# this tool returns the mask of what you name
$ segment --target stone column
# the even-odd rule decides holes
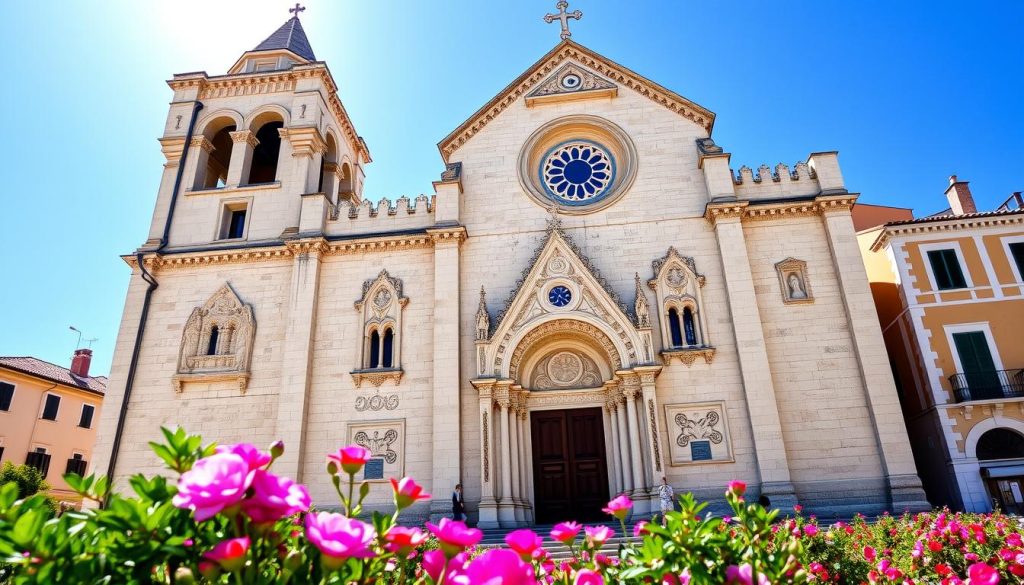
[[[714,225],[719,247],[739,361],[761,485],[761,493],[769,496],[774,507],[786,509],[797,503],[790,476],[788,461],[766,347],[741,220],[746,207],[746,202],[708,203],[705,217]]]
[[[846,195],[818,199],[822,211],[833,263],[846,311],[848,329],[858,364],[868,407],[871,413],[874,430],[888,484],[890,503],[894,512],[928,510],[930,507],[918,477],[898,396],[892,376],[881,330],[876,316],[874,302],[865,268],[862,262],[850,211],[856,196]]]
[[[636,405],[636,398],[640,392],[640,388],[628,384],[623,391],[625,397],[628,434],[631,447],[630,452],[631,457],[630,461],[632,472],[632,478],[634,489],[634,506],[633,511],[634,515],[643,515],[650,512],[650,503],[648,497],[648,490],[643,478],[643,464],[641,456],[641,442],[638,415]]]
[[[604,407],[604,417],[609,430],[608,441],[608,451],[611,456],[609,460],[610,474],[611,476],[610,489],[613,495],[621,493],[622,489],[620,472],[619,441],[616,426],[616,418],[613,402],[607,401]]]
[[[617,427],[618,443],[620,462],[620,470],[622,481],[622,492],[632,494],[634,489],[634,484],[632,480],[631,461],[632,461],[630,453],[635,447],[630,444],[628,438],[628,428],[626,420],[626,409],[624,405],[625,399],[621,392],[617,392],[615,399],[616,427]]]
[[[495,453],[493,442],[493,427],[495,423],[493,415],[493,401],[494,379],[490,380],[473,380],[472,384],[477,388],[479,394],[480,450],[481,455],[480,480],[481,491],[479,509],[478,527],[484,529],[499,528],[497,502],[495,496],[495,473],[494,469]]]
[[[294,255],[293,270],[288,298],[283,345],[281,378],[278,400],[276,434],[285,444],[285,452],[275,463],[276,472],[303,482],[302,461],[304,451],[306,420],[311,374],[311,360],[313,353],[313,335],[316,319],[321,258],[321,254],[327,244],[321,239],[297,241],[287,244]]]
[[[660,435],[657,420],[658,405],[656,396],[655,379],[661,370],[661,366],[639,366],[634,369],[639,375],[641,387],[641,402],[640,415],[646,423],[647,436],[643,439],[648,445],[647,454],[649,458],[649,468],[651,476],[647,478],[647,486],[652,489],[661,484],[661,478],[664,474],[663,460],[661,452]]]
[[[522,508],[519,488],[520,484],[520,465],[521,457],[519,441],[520,437],[518,419],[519,398],[519,390],[513,389],[508,413],[510,426],[509,433],[511,475],[510,476],[510,488],[507,494],[511,500],[516,524],[520,526],[523,522]]]
[[[236,187],[242,184],[243,180],[247,182],[249,175],[254,149],[259,143],[252,131],[248,130],[241,130],[229,133],[233,142],[226,183],[227,187]]]
[[[532,479],[532,468],[531,461],[527,454],[530,452],[532,442],[531,437],[527,406],[524,399],[519,415],[520,428],[521,474],[521,485],[520,492],[524,507],[525,518],[527,522],[532,524],[534,521],[531,493]]]
[[[460,417],[460,341],[459,320],[460,244],[465,235],[465,228],[428,229],[434,244],[434,290],[432,327],[433,332],[432,379],[432,488],[435,494],[441,494],[461,476]],[[431,517],[437,521],[446,514],[447,502],[442,499],[434,499],[431,505]],[[506,387],[505,401],[509,400]]]
[[[192,185],[191,190],[201,190],[205,188],[203,181],[205,181],[205,170],[209,160],[209,156],[215,149],[213,145],[205,136],[200,135],[192,137],[189,154],[186,159],[186,164],[182,179],[182,186]]]
[[[504,388],[499,387],[496,393],[496,399],[499,409],[500,430],[499,439],[501,446],[501,487],[498,511],[499,523],[502,528],[515,527],[514,505],[511,493],[512,487],[512,479],[510,423],[511,422],[509,389],[506,385]]]

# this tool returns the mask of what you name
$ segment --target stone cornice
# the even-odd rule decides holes
[[[715,118],[714,113],[646,78],[566,38],[562,41],[440,142],[438,147],[444,160],[448,163],[448,157],[512,104],[525,95],[535,86],[546,78],[567,60],[571,59],[601,75],[656,102],[701,126],[710,134]]]
[[[438,226],[426,229],[427,233],[434,243],[453,241],[458,244],[465,240],[468,236],[466,228],[462,226]]]
[[[206,99],[244,95],[263,94],[294,91],[299,81],[304,79],[319,78],[327,88],[327,103],[338,122],[352,151],[362,155],[366,162],[372,161],[368,148],[355,129],[347,112],[337,95],[337,86],[325,63],[319,62],[293,66],[290,70],[242,74],[234,74],[210,77],[204,72],[176,76],[166,83],[175,91],[198,88],[198,99]]]
[[[837,212],[850,212],[859,194],[846,193],[834,195],[821,195],[810,198],[798,198],[778,200],[743,200],[707,203],[704,218],[713,225],[721,219],[738,218],[744,221],[755,221],[791,218],[795,217],[820,215]]]
[[[980,217],[961,217],[951,216],[947,220],[925,221],[918,223],[907,223],[899,225],[887,225],[880,231],[878,236],[871,246],[871,251],[876,252],[886,247],[893,238],[912,236],[935,233],[955,232],[961,230],[976,229],[1024,224],[1024,213],[1013,213],[1004,215],[991,215]]]

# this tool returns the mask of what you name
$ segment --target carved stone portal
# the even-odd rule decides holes
[[[182,393],[185,382],[206,382],[229,381],[236,382],[241,393],[246,391],[256,326],[252,306],[242,302],[229,284],[225,284],[202,306],[193,310],[184,327],[176,373],[172,378],[175,390]]]
[[[670,404],[665,406],[671,464],[676,465],[733,461],[724,401],[710,403]]]

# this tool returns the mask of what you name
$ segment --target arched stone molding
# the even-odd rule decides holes
[[[233,109],[223,108],[205,114],[198,119],[195,127],[194,136],[207,135],[207,130],[211,129],[210,124],[220,118],[228,118],[232,120],[237,130],[244,128],[244,118],[241,113]]]
[[[555,220],[548,227],[546,239],[539,247],[502,311],[494,321],[494,332],[478,343],[478,351],[483,351],[478,374],[482,376],[510,377],[512,355],[531,332],[551,322],[567,321],[559,326],[547,326],[546,333],[532,335],[531,340],[550,333],[551,327],[574,327],[582,333],[582,329],[601,332],[594,339],[607,339],[613,349],[607,352],[616,369],[648,362],[644,334],[635,326],[636,320],[589,260],[579,250]],[[560,289],[563,295],[558,304],[550,300],[553,289]]]
[[[399,384],[403,372],[401,367],[402,313],[409,299],[403,295],[402,281],[391,276],[386,269],[382,269],[376,278],[366,280],[363,284],[361,297],[353,304],[362,319],[363,340],[357,356],[359,367],[351,372],[354,381],[358,387],[365,380],[369,381],[375,386],[379,386],[386,380],[393,380],[395,384]],[[390,347],[385,348],[387,333],[391,334]],[[385,356],[385,351],[389,351],[390,361]]]
[[[291,118],[290,113],[287,108],[276,104],[268,104],[257,108],[245,115],[243,126],[239,126],[254,132],[258,130],[260,125],[278,118],[283,122],[285,128],[289,127]]]
[[[977,444],[980,439],[987,431],[999,428],[1004,428],[1012,430],[1024,436],[1024,422],[1013,418],[1010,418],[996,414],[995,416],[985,419],[974,426],[968,434],[964,443],[964,453],[968,459],[976,459],[977,455]]]
[[[715,355],[702,298],[702,290],[705,284],[705,277],[697,272],[694,258],[682,256],[674,247],[670,247],[665,256],[652,262],[653,278],[648,281],[649,287],[655,291],[659,317],[659,328],[662,340],[662,357],[667,363],[677,356],[685,365],[691,365],[697,357],[703,357],[706,363],[710,363]],[[690,310],[693,317],[695,343],[688,343],[685,332],[684,313],[686,309]],[[683,343],[679,345],[673,342],[670,312],[674,309]]]
[[[531,390],[544,390],[578,388],[600,388],[604,381],[610,380],[621,365],[621,359],[615,345],[607,335],[596,326],[587,322],[564,319],[558,319],[538,326],[525,336],[516,348],[509,362],[508,377]]]
[[[180,394],[187,382],[204,382],[231,381],[237,384],[241,393],[245,392],[249,375],[256,325],[252,307],[241,300],[229,284],[225,283],[200,307],[194,308],[183,329],[176,374],[171,378],[175,389]]]

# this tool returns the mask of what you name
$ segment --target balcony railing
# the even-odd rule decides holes
[[[949,380],[954,392],[955,398],[957,403],[972,401],[1011,398],[1024,398],[1024,369],[1014,369],[965,373],[958,373],[950,376]]]

